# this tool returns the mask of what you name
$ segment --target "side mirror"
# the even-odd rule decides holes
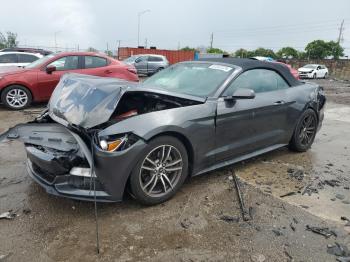
[[[46,72],[49,74],[53,73],[52,72],[56,71],[56,66],[50,65],[46,67]]]
[[[242,88],[237,89],[234,93],[233,92],[232,98],[237,99],[251,99],[255,98],[255,94],[254,90],[250,89]]]

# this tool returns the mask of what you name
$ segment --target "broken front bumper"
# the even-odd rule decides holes
[[[41,172],[39,168],[29,159],[27,161],[27,170],[30,177],[31,177],[40,185],[45,189],[47,193],[58,196],[66,197],[79,200],[92,201],[94,200],[94,196],[93,185],[91,179],[87,179],[84,177],[74,177],[68,174],[67,175],[53,176],[46,173]],[[96,180],[96,200],[103,202],[112,202],[116,201],[108,193],[104,191],[100,183]]]
[[[145,142],[141,139],[125,150],[116,152],[107,152],[103,151],[96,145],[94,145],[94,154],[92,155],[89,146],[85,144],[81,137],[59,124],[50,124],[31,123],[16,126],[4,134],[0,135],[0,141],[5,139],[18,139],[24,142],[27,154],[27,168],[29,175],[49,193],[54,195],[66,197],[74,199],[94,201],[94,191],[93,178],[90,173],[92,160],[94,161],[96,200],[103,202],[116,202],[122,200],[129,175],[138,159],[139,155],[146,146]],[[89,172],[81,173],[73,172],[74,169],[83,169]]]

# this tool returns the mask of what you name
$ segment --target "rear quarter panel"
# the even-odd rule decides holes
[[[290,88],[287,93],[289,101],[295,101],[291,104],[288,116],[288,128],[289,132],[287,135],[286,139],[290,139],[294,131],[295,127],[303,112],[308,108],[313,108],[319,117],[320,110],[319,106],[321,102],[318,92],[319,94],[320,87],[316,84],[308,82],[304,82],[297,86],[291,87]]]

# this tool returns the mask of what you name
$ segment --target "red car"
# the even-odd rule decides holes
[[[71,72],[106,77],[113,77],[135,82],[139,80],[137,74],[136,70],[132,65],[128,65],[116,60],[102,54],[87,52],[62,52],[64,53],[51,54],[36,61],[23,68],[18,67],[4,68],[0,68],[0,88],[1,102],[10,109],[22,109],[28,106],[32,101],[39,102],[48,101],[52,93],[63,74]]]
[[[300,79],[298,71],[295,69],[290,65],[280,61],[275,61],[275,63],[278,63],[284,65],[288,67],[291,73],[294,77],[295,78],[298,80]]]

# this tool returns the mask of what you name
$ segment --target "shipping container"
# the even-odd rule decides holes
[[[155,49],[136,48],[126,47],[120,47],[118,50],[118,60],[123,60],[133,55],[146,54],[154,54],[161,55],[165,56],[168,60],[170,64],[179,63],[177,62],[185,61],[189,61],[194,60],[195,55],[194,51],[173,50]]]

